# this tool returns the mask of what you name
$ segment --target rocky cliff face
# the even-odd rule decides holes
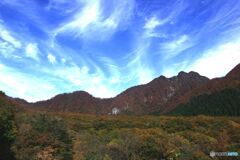
[[[171,78],[167,78],[163,76],[155,79],[149,83],[144,85],[133,87],[125,91],[113,99],[111,107],[115,107],[119,108],[121,112],[125,113],[140,114],[147,114],[157,112],[161,112],[167,105],[169,103],[174,101],[189,91],[195,88],[206,84],[209,80],[208,78],[201,76],[198,73],[192,72],[189,73],[181,72],[176,76]]]

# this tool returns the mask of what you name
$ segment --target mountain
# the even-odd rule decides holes
[[[190,102],[192,98],[198,96],[216,94],[221,97],[222,93],[218,94],[217,92],[220,92],[225,89],[235,89],[240,88],[240,63],[231,71],[224,77],[220,78],[211,79],[211,80],[206,77],[202,76],[195,72],[181,72],[176,76],[169,78],[162,76],[159,77],[146,84],[132,87],[126,90],[113,98],[103,99],[94,97],[88,93],[83,91],[78,91],[71,93],[67,93],[58,95],[48,100],[34,103],[26,103],[23,101],[18,100],[22,105],[33,108],[41,109],[49,111],[66,112],[78,112],[88,114],[120,114],[135,115],[158,114],[165,114],[169,113],[179,107]],[[238,94],[238,91],[234,91],[234,94]]]
[[[134,87],[128,89],[120,94],[114,98],[112,105],[111,103],[111,108],[115,107],[119,109],[120,111],[124,113],[141,115],[144,114],[148,114],[156,112],[161,112],[166,106],[170,102],[177,100],[182,95],[187,92],[199,86],[206,84],[210,80],[207,78],[199,75],[198,73],[194,72],[184,73],[186,72],[180,72],[178,75],[171,78],[167,78],[163,76],[155,79],[147,84]]]
[[[170,102],[174,101],[180,97],[185,93],[199,86],[206,84],[210,80],[207,78],[199,75],[198,73],[194,72],[184,73],[186,72],[180,72],[178,75],[171,78],[167,78],[163,76],[161,76],[148,83],[148,84],[136,86],[128,89],[117,96],[113,98],[106,99],[102,99],[94,97],[88,93],[83,91],[79,91],[71,93],[58,95],[46,101],[41,101],[36,103],[28,104],[28,106],[47,110],[51,111],[70,112],[77,112],[91,114],[130,114],[139,115],[148,114],[160,111],[164,109],[165,105]]]
[[[93,97],[93,96],[86,92],[82,91],[77,91],[75,92],[66,94],[61,94],[54,97],[49,100],[45,101],[41,101],[36,103],[31,104],[32,107],[44,109],[51,111],[71,112],[79,112],[89,114],[105,114],[111,111],[106,107],[111,105],[112,99],[102,99]]]
[[[193,115],[199,114],[212,115],[240,115],[240,63],[224,77],[220,78],[216,78],[211,80],[206,84],[191,91],[182,96],[175,104],[170,106],[163,111],[164,114],[170,112],[170,114]]]

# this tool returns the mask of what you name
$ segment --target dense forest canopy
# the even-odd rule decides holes
[[[192,97],[188,103],[179,105],[179,106],[168,114],[172,115],[183,115],[187,116],[198,115],[202,114],[202,115],[223,116],[240,116],[240,90],[238,89],[225,89],[212,94],[205,94],[194,97]]]

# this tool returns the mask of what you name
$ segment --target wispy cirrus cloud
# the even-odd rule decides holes
[[[172,4],[174,9],[170,9],[169,7],[162,6],[164,7],[156,11],[145,19],[145,22],[143,26],[144,31],[139,36],[135,46],[136,50],[130,54],[132,58],[129,59],[128,68],[131,70],[129,75],[133,75],[132,78],[137,80],[138,84],[146,83],[153,79],[157,74],[156,68],[154,68],[152,64],[153,64],[151,56],[156,55],[154,59],[155,61],[159,61],[164,58],[166,59],[171,58],[179,53],[183,51],[191,46],[188,41],[189,37],[183,33],[180,37],[175,37],[171,39],[172,35],[168,35],[166,31],[166,26],[174,22],[184,11],[187,7],[187,4],[181,0],[177,0]],[[153,49],[151,47],[154,42],[155,44],[157,39],[159,41],[157,46]],[[164,41],[161,40],[164,39]]]
[[[175,39],[168,41],[165,42],[160,44],[160,47],[159,51],[161,55],[162,54],[165,59],[168,59],[173,57],[176,56],[182,52],[183,52],[188,49],[194,46],[194,39],[192,39],[187,35],[185,34],[180,36]]]
[[[8,43],[4,41],[0,41],[0,52],[3,56],[7,58],[7,57],[11,57],[13,52],[15,51],[15,48],[11,45]]]
[[[121,75],[121,70],[113,60],[107,57],[99,57],[98,59],[102,62],[107,69],[108,74],[106,76],[107,80],[108,78],[108,83],[116,85],[120,85],[120,83],[124,83],[124,79]]]
[[[142,39],[140,38],[137,42],[136,40],[135,48],[136,48],[133,52],[129,54],[125,57],[128,61],[127,65],[126,66],[127,73],[128,73],[125,80],[129,81],[130,82],[135,81],[135,83],[139,84],[143,84],[148,82],[152,80],[155,74],[155,70],[152,69],[149,64],[152,62],[148,59],[149,57],[149,49],[148,51],[150,44],[151,44],[149,39]]]
[[[70,20],[66,22],[54,32],[54,37],[55,37],[61,34],[69,34],[75,37],[81,37],[87,39],[104,40],[105,39],[109,38],[114,33],[115,33],[117,28],[121,25],[121,26],[129,20],[132,14],[134,7],[134,0],[124,1],[119,1],[111,2],[112,4],[111,8],[105,8],[104,5],[105,2],[100,0],[94,0],[86,1],[88,0],[84,0],[79,4],[83,4],[83,8],[79,11],[74,14]],[[96,39],[95,36],[99,37]],[[106,13],[109,12],[111,13]]]
[[[0,52],[3,56],[7,58],[8,57],[12,57],[17,56],[12,54],[17,50],[15,49],[18,49],[22,47],[22,43],[13,36],[5,26],[4,28],[3,21],[0,21]]]
[[[155,28],[160,25],[161,25],[160,21],[154,16],[152,17],[148,20],[147,21],[144,26],[145,29],[151,30]]]
[[[10,44],[15,48],[20,48],[22,46],[21,42],[20,42],[17,40],[12,36],[10,34],[8,31],[2,28],[0,28],[0,38],[2,38],[2,40]]]
[[[147,38],[160,37],[164,37],[167,36],[163,34],[155,31],[155,27],[156,29],[157,27],[162,25],[166,22],[162,22],[155,16],[150,17],[152,18],[146,19],[146,21],[143,28],[145,29],[145,33],[144,34],[146,35],[143,35]]]

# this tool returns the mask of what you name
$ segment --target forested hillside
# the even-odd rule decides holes
[[[188,103],[179,105],[179,106],[168,114],[172,115],[181,115],[188,116],[197,115],[201,115],[224,116],[239,116],[240,114],[240,90],[238,89],[226,89],[210,94],[205,94],[193,97],[192,97]]]

